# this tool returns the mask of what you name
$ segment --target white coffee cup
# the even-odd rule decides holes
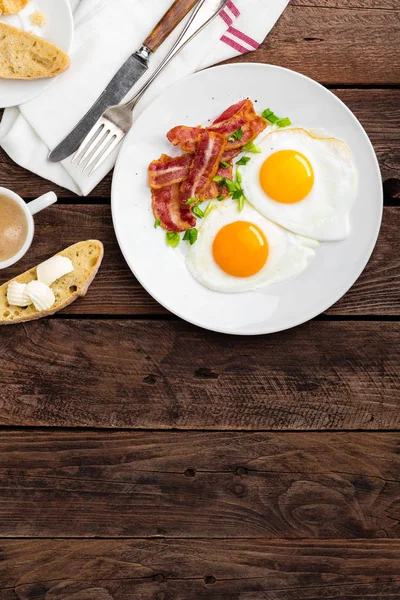
[[[53,192],[49,192],[43,195],[38,198],[27,203],[17,194],[6,188],[0,187],[0,196],[3,195],[16,202],[22,209],[26,217],[28,228],[27,236],[23,245],[17,253],[5,261],[0,262],[0,270],[9,267],[17,262],[26,254],[32,243],[34,235],[34,222],[33,215],[39,212],[53,204],[57,201],[57,195]]]

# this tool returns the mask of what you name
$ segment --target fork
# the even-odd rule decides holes
[[[120,143],[129,131],[133,123],[133,116],[132,112],[138,102],[150,86],[176,55],[207,26],[213,21],[227,4],[229,0],[199,0],[198,4],[176,43],[150,78],[131,100],[123,104],[110,107],[105,111],[86,136],[70,161],[78,167],[82,166],[82,171],[89,176],[93,174]]]

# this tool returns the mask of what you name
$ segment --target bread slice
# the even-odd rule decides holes
[[[0,14],[7,15],[14,14],[20,12],[27,4],[29,0],[0,0]]]
[[[37,79],[57,76],[68,68],[70,63],[69,56],[59,48],[50,42],[32,34],[4,23],[0,21],[0,78],[11,79]]]
[[[0,325],[24,322],[41,318],[53,314],[67,306],[79,297],[84,297],[100,266],[103,256],[103,244],[97,240],[87,240],[73,245],[58,253],[58,255],[68,257],[73,263],[74,271],[60,278],[51,285],[56,299],[55,303],[48,311],[38,311],[33,304],[24,308],[9,305],[7,301],[7,291],[10,281],[16,281],[20,283],[28,283],[36,278],[36,266],[31,269],[0,286]]]

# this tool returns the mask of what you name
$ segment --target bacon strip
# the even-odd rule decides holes
[[[152,189],[152,206],[154,217],[161,221],[161,227],[167,231],[180,232],[195,227],[196,219],[192,213],[190,206],[182,205],[180,201],[180,186],[178,183],[173,185],[164,187],[159,189]]]
[[[255,118],[257,117],[253,104],[250,100],[246,99],[230,107],[216,119],[210,128],[212,131],[216,131],[228,137],[239,129],[243,128]],[[238,146],[239,139],[235,144]]]
[[[198,127],[177,126],[169,131],[167,135],[168,140],[175,146],[180,146],[183,151],[187,152],[195,152],[198,142],[199,136],[204,132],[204,128]]]
[[[224,179],[228,179],[232,180],[233,176],[233,165],[229,163],[227,167],[223,167],[221,164],[217,172],[217,175],[224,178]]]
[[[212,180],[217,174],[225,179],[232,179],[233,168],[232,161],[242,150],[243,146],[254,140],[267,126],[267,121],[255,113],[253,103],[249,100],[243,100],[225,110],[209,128],[180,126],[174,128],[166,135],[173,145],[181,147],[187,153],[175,159],[163,154],[158,160],[152,162],[149,167],[149,180],[152,191],[152,205],[155,218],[160,219],[161,225],[167,231],[181,232],[196,226],[196,219],[192,212],[192,206],[186,204],[188,199],[194,197],[203,200],[213,199],[219,196],[229,197],[230,193],[226,186],[222,186]],[[228,138],[241,127],[242,137],[238,140],[229,141]],[[221,167],[221,161],[228,163],[228,167]]]
[[[232,152],[237,149],[237,155],[245,145],[254,140],[268,125],[267,121],[255,113],[253,103],[249,100],[243,100],[229,108],[209,127],[205,129],[198,127],[177,126],[168,132],[167,137],[172,144],[176,146],[180,146],[185,152],[195,152],[200,136],[206,131],[218,133],[225,136],[227,140],[226,152]],[[242,137],[237,140],[229,141],[229,137],[240,128],[243,133]],[[223,159],[227,161],[232,159],[232,155]]]
[[[226,185],[221,186],[219,183],[212,181],[207,187],[200,195],[199,200],[209,200],[217,198],[219,196],[223,196],[225,199],[231,195]],[[228,167],[224,167],[220,166],[218,170],[217,175],[222,177],[225,179],[233,180],[233,165],[229,163]]]
[[[181,201],[184,205],[188,199],[193,197],[198,198],[205,189],[212,181],[218,171],[224,150],[226,145],[226,141],[224,137],[214,132],[205,131],[200,137],[198,146],[194,160],[186,180],[181,186]]]
[[[149,183],[152,188],[156,189],[182,182],[187,178],[190,166],[193,160],[193,154],[186,154],[176,158],[172,158],[164,154],[159,158],[161,159],[152,162],[149,166]]]
[[[256,115],[254,119],[251,122],[251,124],[253,132],[253,137],[251,141],[252,141],[258,137],[262,131],[264,131],[267,126],[268,126],[268,122],[263,118],[257,115]]]
[[[224,155],[223,153],[222,161],[225,162],[229,163],[241,153],[241,149],[232,149],[230,150],[225,150]]]
[[[253,139],[253,131],[252,127],[251,122],[247,122],[243,127],[241,127],[242,132],[242,136],[240,139],[227,142],[226,151],[236,150],[240,150],[248,143]]]
[[[248,119],[246,115],[238,115],[233,117],[227,121],[225,121],[215,124],[211,125],[208,129],[209,131],[213,131],[225,136],[228,137],[242,127],[247,123],[248,123]]]
[[[241,151],[244,146],[251,142],[255,140],[262,131],[266,128],[268,124],[266,120],[259,116],[255,115],[253,119],[245,124],[242,128],[242,137],[238,140],[232,141],[228,141],[226,148],[226,151],[231,152],[229,151],[237,150]]]
[[[215,120],[213,124],[216,124],[230,119],[236,115],[240,113],[245,113],[250,112],[254,113],[254,107],[252,101],[248,99],[245,99],[231,106],[227,109]]]
[[[245,115],[238,115],[228,121],[225,121],[211,126],[206,129],[197,128],[192,128],[184,126],[178,126],[168,132],[167,137],[174,146],[180,146],[185,152],[195,152],[199,140],[199,136],[207,130],[213,132],[223,135],[227,138],[239,129],[245,127],[249,122]],[[236,147],[240,146],[240,142],[236,142]]]

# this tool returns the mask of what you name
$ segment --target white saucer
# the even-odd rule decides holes
[[[25,8],[16,15],[0,16],[0,20],[11,25],[33,33],[55,44],[69,54],[72,47],[74,30],[72,12],[68,0],[30,0]],[[47,78],[32,81],[0,79],[0,108],[18,105],[33,99],[45,90],[52,82],[54,78]],[[47,17],[47,22],[43,27],[33,26],[29,18],[36,10],[42,13]]]
[[[243,63],[213,68],[196,74],[170,88],[150,105],[134,124],[119,155],[114,175],[112,191],[112,214],[117,237],[122,251],[132,271],[143,286],[159,303],[183,319],[207,329],[238,335],[271,333],[296,326],[327,310],[353,285],[365,267],[375,245],[381,222],[383,202],[382,183],[378,163],[372,146],[360,123],[345,105],[327,89],[303,75],[277,66]],[[237,294],[223,294],[206,289],[191,276],[184,263],[185,242],[176,249],[166,247],[164,231],[155,228],[147,177],[147,165],[163,153],[178,154],[164,136],[172,126],[205,124],[243,96],[252,99],[258,112],[268,107],[280,115],[289,116],[294,124],[310,129],[321,129],[346,142],[352,153],[359,177],[358,197],[351,214],[351,234],[345,241],[320,243],[315,259],[300,276],[253,292]]]

